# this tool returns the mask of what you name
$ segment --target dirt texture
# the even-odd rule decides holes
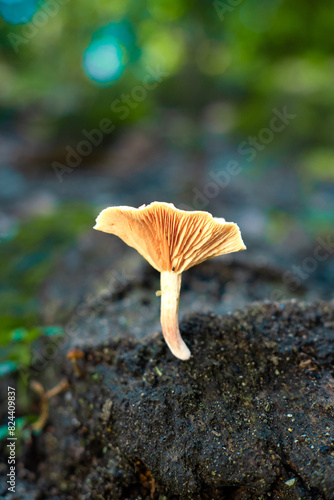
[[[75,344],[76,337],[71,337],[60,351],[52,367],[52,378],[67,376],[70,386],[68,390],[51,400],[48,424],[42,432],[25,445],[22,457],[20,479],[31,485],[19,496],[8,495],[4,498],[103,499],[186,499],[192,500],[203,499],[334,499],[334,306],[333,302],[306,303],[293,300],[278,302],[256,302],[244,309],[222,316],[211,313],[192,314],[181,321],[181,332],[193,355],[187,362],[177,360],[169,351],[160,333],[142,339],[117,337],[79,345],[85,354],[79,365],[84,373],[82,377],[77,377],[65,355],[69,346]],[[102,320],[110,305],[91,306],[86,325]],[[74,324],[80,323],[88,312],[82,309]],[[115,302],[127,300],[126,293],[115,296]]]

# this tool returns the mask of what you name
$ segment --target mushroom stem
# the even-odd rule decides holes
[[[77,360],[78,359],[73,358],[72,361],[75,374],[79,377],[82,377],[84,373],[83,372],[79,366]]]
[[[190,358],[191,354],[188,348],[181,337],[178,324],[178,315],[179,299],[181,283],[181,275],[174,272],[164,271],[161,274],[161,316],[160,316],[163,335],[168,346],[172,353],[179,359],[186,360]]]

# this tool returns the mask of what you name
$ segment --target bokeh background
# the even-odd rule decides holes
[[[0,304],[1,376],[30,364],[30,344],[41,335],[60,335],[68,315],[87,295],[96,296],[131,278],[137,255],[115,238],[91,230],[99,210],[112,205],[138,206],[155,200],[173,202],[178,208],[201,209],[239,224],[248,250],[232,258],[263,273],[274,269],[277,277],[274,294],[265,287],[256,290],[256,298],[287,298],[295,295],[309,299],[332,299],[333,262],[334,142],[334,89],[334,11],[325,0],[310,3],[300,0],[167,0],[44,0],[0,0]],[[328,243],[320,259],[314,254],[320,240]],[[125,255],[127,260],[117,267],[116,260]],[[231,306],[244,306],[241,299]],[[232,296],[241,292],[232,287]]]

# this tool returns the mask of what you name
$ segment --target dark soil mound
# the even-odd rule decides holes
[[[76,378],[70,365],[66,369],[71,389],[51,401],[50,423],[25,452],[24,464],[27,479],[33,479],[40,494],[34,498],[103,499],[284,499],[334,499],[334,388],[333,371],[334,349],[334,303],[307,304],[292,300],[284,302],[257,302],[245,309],[226,316],[210,314],[190,315],[181,325],[181,332],[193,354],[188,362],[179,361],[169,352],[160,334],[146,340],[116,339],[85,348],[84,377]],[[66,356],[62,351],[56,364],[59,376]],[[35,457],[33,466],[29,456]]]

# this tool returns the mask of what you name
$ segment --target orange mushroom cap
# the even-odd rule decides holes
[[[84,352],[81,350],[77,348],[73,348],[69,350],[66,357],[68,359],[80,359],[84,358]]]
[[[148,205],[144,205],[137,209],[125,206],[105,208],[97,217],[94,229],[119,236],[125,243],[134,248],[159,272],[167,271],[182,272],[213,257],[246,249],[237,224],[228,222],[221,218],[214,218],[208,212],[198,211],[185,211],[177,209],[172,203],[154,202]]]

